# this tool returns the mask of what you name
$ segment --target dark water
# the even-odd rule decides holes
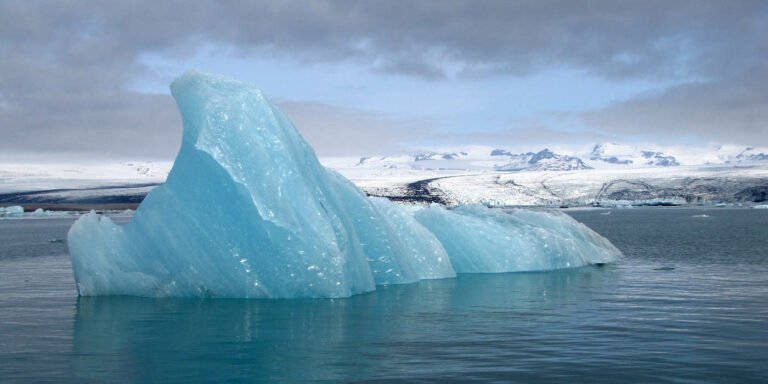
[[[462,276],[458,278],[382,288],[374,293],[341,300],[161,300],[115,297],[77,299],[64,243],[49,241],[63,238],[72,220],[52,219],[0,220],[0,382],[143,382],[283,382],[306,381],[349,382],[481,381],[496,382],[768,382],[768,211],[711,209],[705,213],[711,217],[691,217],[705,212],[687,209],[635,209],[601,215],[599,211],[577,211],[570,214],[612,240],[627,256],[615,265],[552,272]]]

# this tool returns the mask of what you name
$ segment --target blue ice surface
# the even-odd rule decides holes
[[[454,277],[456,272],[500,272],[553,269],[614,260],[621,253],[602,237],[567,216],[552,213],[518,211],[508,213],[479,206],[461,207],[451,210],[435,206],[419,210],[402,206],[381,198],[368,198],[346,178],[322,166],[311,148],[285,116],[254,87],[226,77],[190,71],[172,82],[171,89],[183,119],[184,129],[181,148],[165,184],[154,189],[141,204],[129,225],[117,225],[108,218],[91,213],[80,218],[69,231],[68,242],[78,293],[83,296],[122,295],[157,297],[212,297],[249,298],[345,297],[375,290],[377,285],[408,283],[420,280]]]
[[[460,206],[449,210],[437,204],[415,212],[416,219],[437,237],[449,255],[453,266],[457,273],[482,273],[547,270],[613,262],[621,253],[608,240],[562,212],[524,209],[503,210],[477,205]]]

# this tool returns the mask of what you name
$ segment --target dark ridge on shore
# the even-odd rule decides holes
[[[87,212],[92,210],[97,211],[120,211],[129,209],[136,210],[140,203],[113,203],[109,204],[26,204],[22,205],[25,212],[33,212],[38,209],[42,209],[46,211],[82,211]],[[0,206],[9,206],[11,205],[0,204]]]

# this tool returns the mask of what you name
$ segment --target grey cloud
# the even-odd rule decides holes
[[[400,74],[438,81],[458,76],[524,75],[548,67],[569,67],[607,78],[693,78],[726,87],[744,86],[754,93],[761,83],[742,81],[736,85],[728,83],[767,61],[768,3],[761,1],[720,2],[716,1],[449,1],[247,1],[0,1],[0,158],[37,150],[41,156],[50,152],[171,157],[178,143],[178,117],[169,99],[126,91],[126,86],[139,77],[153,75],[153,69],[141,65],[140,56],[147,53],[183,58],[194,54],[203,44],[227,48],[226,52],[247,57],[272,57],[303,62],[351,62],[374,71]],[[641,99],[587,116],[588,121],[626,131],[638,130],[618,123],[647,109],[665,106],[659,101],[655,107],[650,99]],[[413,125],[357,112],[356,119],[371,124],[392,149],[413,138]],[[332,123],[346,128],[354,126],[348,112],[340,113],[305,104],[303,114],[295,104],[294,116],[323,116],[316,132],[330,131]],[[370,138],[363,128],[349,129],[347,147]],[[760,111],[731,109],[733,122],[748,120]],[[721,92],[719,100],[698,101],[713,108],[727,106],[729,95]],[[706,98],[691,84],[686,96]],[[656,119],[674,118],[674,111],[659,112]],[[314,141],[328,140],[319,135],[307,134]],[[668,97],[686,91],[673,89]],[[295,117],[301,129],[304,117]],[[755,128],[744,128],[745,136]]]
[[[715,1],[560,1],[415,1],[404,3],[373,1],[262,1],[240,2],[185,1],[109,2],[98,1],[38,2],[5,3],[0,22],[2,35],[22,46],[52,44],[61,58],[86,64],[89,60],[130,59],[140,52],[174,50],[181,55],[202,41],[230,45],[244,54],[275,54],[306,60],[335,61],[349,59],[388,69],[403,68],[404,72],[434,76],[433,71],[412,70],[416,68],[437,68],[445,72],[448,65],[464,66],[464,70],[492,70],[508,73],[527,73],[552,64],[583,68],[605,76],[657,76],[685,71],[706,75],[720,70],[735,57],[744,57],[747,62],[752,55],[745,55],[755,48],[752,37],[766,32],[765,19],[768,15],[768,5],[760,1],[721,2]]]
[[[410,140],[424,139],[435,134],[433,122],[422,120],[406,120],[396,119],[383,115],[351,108],[347,108],[312,102],[282,102],[278,105],[299,130],[320,156],[357,156],[367,154],[384,154],[399,153],[408,150],[404,137]]]
[[[114,159],[172,159],[181,143],[181,122],[171,97],[164,95],[146,95],[127,92],[101,92],[88,95],[51,92],[30,105],[15,106],[4,109],[0,113],[0,125],[2,132],[0,143],[0,161],[24,160],[29,161],[67,158]],[[10,126],[14,129],[4,129]]]
[[[608,133],[627,135],[658,142],[679,143],[704,143],[709,142],[740,143],[750,145],[768,145],[768,89],[763,85],[768,84],[768,66],[735,77],[721,80],[680,85],[659,93],[636,98],[602,109],[585,113],[581,116],[587,124]]]
[[[512,130],[491,132],[453,133],[439,133],[436,138],[447,144],[456,145],[466,145],[467,143],[508,148],[518,148],[524,150],[533,150],[537,146],[545,147],[550,145],[567,143],[571,145],[578,145],[593,144],[597,142],[620,141],[620,137],[608,133],[591,131],[583,132],[572,132],[553,129],[543,126],[527,126]]]

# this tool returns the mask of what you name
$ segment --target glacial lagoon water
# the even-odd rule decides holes
[[[306,381],[349,382],[487,381],[492,382],[768,382],[768,211],[740,209],[655,209],[614,210],[610,216],[597,211],[567,212],[611,240],[626,256],[618,264],[549,272],[461,275],[456,278],[382,287],[374,292],[346,299],[244,300],[150,299],[123,297],[77,298],[64,239],[72,219],[0,219],[0,382],[26,383],[55,382],[283,382]]]

